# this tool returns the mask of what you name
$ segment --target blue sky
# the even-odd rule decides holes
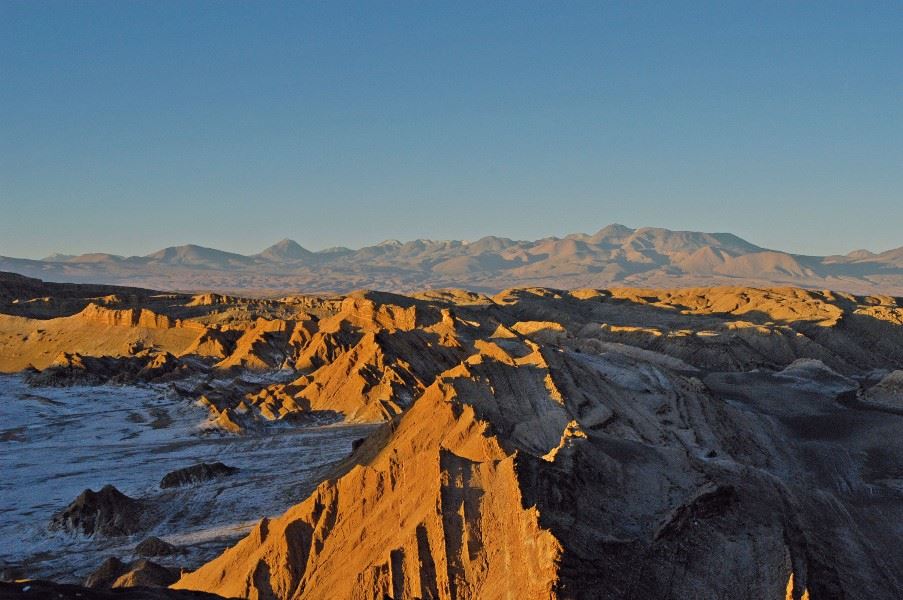
[[[0,255],[38,257],[54,252],[104,251],[132,255],[189,242],[249,253],[287,236],[314,250],[332,245],[361,246],[389,238],[475,239],[490,234],[526,239],[596,230],[609,223],[736,233],[760,245],[813,254],[840,253],[863,247],[879,251],[903,245],[903,7],[897,2],[629,2],[447,2],[22,2],[0,1]]]

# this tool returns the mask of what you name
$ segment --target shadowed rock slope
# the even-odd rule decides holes
[[[895,297],[745,287],[662,290],[631,289],[562,291],[548,288],[513,289],[491,296],[449,289],[407,296],[365,291],[337,297],[291,296],[272,301],[214,295],[118,294],[118,299],[76,298],[57,314],[20,312],[26,296],[6,304],[17,314],[0,317],[0,333],[17,341],[0,346],[7,370],[34,365],[33,376],[66,383],[76,372],[109,379],[124,371],[138,379],[159,380],[159,371],[145,370],[152,361],[184,367],[173,381],[209,408],[212,422],[235,434],[271,422],[327,417],[384,423],[311,495],[279,517],[263,519],[246,538],[203,567],[183,575],[172,587],[244,598],[474,599],[513,598],[896,598],[903,592],[903,428],[899,373],[903,366],[903,303]],[[237,369],[283,369],[282,381],[229,378]],[[35,362],[47,348],[65,355],[57,361]]]
[[[249,536],[214,561],[183,577],[173,587],[251,598],[804,598],[895,598],[903,589],[903,556],[896,541],[903,532],[903,419],[862,392],[883,378],[882,398],[897,380],[884,375],[903,361],[899,302],[892,298],[866,298],[796,290],[706,289],[661,292],[637,290],[563,292],[535,289],[509,291],[492,298],[450,292],[424,294],[408,302],[416,317],[439,310],[416,330],[436,327],[445,343],[411,348],[422,356],[436,346],[441,357],[461,359],[432,378],[416,377],[406,386],[414,400],[357,450],[345,473],[320,485],[312,495],[280,517],[262,521]],[[393,315],[383,336],[405,338],[401,305],[381,296],[369,310],[350,310],[371,328],[378,315]],[[393,362],[417,359],[394,346]],[[357,402],[372,403],[362,392]]]
[[[59,584],[43,581],[0,582],[0,598],[7,600],[32,600],[36,599],[69,600],[226,600],[221,597],[211,594],[196,592],[170,590],[163,588],[140,587],[112,589],[92,589],[74,585]]]

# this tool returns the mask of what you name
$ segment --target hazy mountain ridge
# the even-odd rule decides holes
[[[123,257],[99,252],[74,256],[56,254],[41,260],[0,257],[0,270],[14,271],[47,280],[139,285],[166,289],[279,291],[283,290],[344,291],[363,287],[404,291],[441,287],[465,287],[489,292],[520,285],[540,285],[565,288],[623,285],[640,286],[737,284],[770,285],[779,284],[843,290],[860,293],[903,293],[903,247],[877,254],[859,249],[846,255],[806,256],[760,247],[730,233],[710,233],[649,228],[633,229],[614,223],[593,234],[579,233],[530,241],[488,236],[472,242],[418,239],[406,242],[392,240],[354,250],[341,247],[312,252],[293,240],[284,239],[254,255],[244,255],[191,244],[166,248],[144,256]]]

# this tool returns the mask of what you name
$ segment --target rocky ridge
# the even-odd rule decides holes
[[[861,404],[875,380],[903,360],[897,299],[799,291],[743,289],[563,291],[545,289],[513,290],[491,298],[446,292],[413,298],[414,315],[439,331],[438,342],[419,348],[419,355],[458,357],[459,363],[407,386],[413,400],[398,413],[386,413],[387,426],[358,448],[346,473],[321,485],[312,496],[279,518],[263,520],[249,537],[174,586],[243,597],[316,598],[328,593],[355,598],[487,598],[508,597],[611,598],[722,597],[775,598],[893,597],[903,586],[896,574],[903,560],[894,543],[900,516],[900,420],[891,410]],[[381,337],[409,335],[410,313],[379,321],[392,297],[368,295],[347,305],[357,323],[388,329]],[[362,406],[349,407],[343,403],[322,404],[353,418]],[[278,387],[274,393],[298,394],[311,384],[305,379],[295,388]],[[367,394],[357,393],[358,404],[368,406]]]
[[[788,288],[679,288],[678,290],[514,288],[491,296],[456,290],[431,291],[408,296],[368,291],[338,297],[249,300],[215,295],[156,297],[110,310],[139,310],[126,317],[87,319],[79,312],[54,317],[17,315],[13,332],[38,329],[64,352],[78,352],[87,373],[112,359],[129,361],[166,352],[192,372],[173,383],[189,398],[201,399],[221,428],[234,433],[312,418],[384,423],[311,494],[281,516],[264,518],[247,537],[204,566],[180,577],[173,587],[246,598],[674,598],[892,598],[902,589],[903,556],[897,548],[903,520],[903,423],[899,405],[899,372],[903,366],[903,300],[887,295],[866,296]],[[285,380],[232,383],[235,370],[283,368]],[[190,331],[194,337],[153,336],[151,323],[166,323],[165,331]],[[107,346],[91,347],[89,331],[103,332]],[[215,356],[203,351],[214,338],[227,341]],[[168,318],[140,321],[143,308]],[[73,326],[85,335],[59,338]]]
[[[38,260],[0,257],[0,269],[61,281],[122,283],[165,289],[231,291],[279,293],[302,289],[314,292],[342,292],[371,287],[408,292],[429,288],[460,287],[494,293],[506,288],[537,286],[564,288],[628,286],[654,287],[733,285],[758,286],[790,285],[844,290],[860,293],[903,293],[903,248],[877,253],[858,250],[845,255],[809,256],[760,247],[729,233],[708,233],[647,227],[635,229],[613,223],[592,234],[578,233],[529,241],[490,236],[473,241],[419,239],[406,242],[391,240],[361,249],[334,248],[311,252],[292,240],[283,240],[256,254],[248,256],[194,245],[168,247],[145,256],[126,257],[95,253],[78,256],[57,255]]]

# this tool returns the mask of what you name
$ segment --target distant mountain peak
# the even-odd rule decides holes
[[[616,223],[612,223],[600,229],[597,234],[608,233],[631,233],[635,230],[622,224]]]
[[[255,256],[271,260],[299,260],[309,257],[312,253],[293,240],[288,238],[284,238],[261,252]]]
[[[345,254],[355,252],[352,249],[344,246],[333,246],[322,249],[317,252],[319,254]]]
[[[594,234],[584,238],[591,243],[616,242],[634,234],[637,230],[625,226],[617,223],[613,223],[601,229]]]
[[[156,263],[187,266],[195,266],[207,268],[227,268],[233,265],[246,263],[249,259],[242,255],[193,244],[167,247],[144,257],[146,259]]]
[[[352,249],[341,247],[310,252],[289,237],[281,240],[257,254],[247,256],[191,244],[169,247],[143,257],[120,257],[104,254],[87,254],[69,258],[56,255],[40,261],[0,257],[0,269],[56,280],[156,286],[160,289],[186,289],[210,291],[258,290],[284,290],[341,292],[364,287],[393,291],[453,287],[492,292],[522,285],[543,285],[556,288],[624,286],[669,287],[724,285],[793,285],[866,293],[903,294],[903,247],[881,253],[857,251],[845,256],[804,256],[760,247],[730,233],[671,230],[659,227],[632,228],[615,222],[591,234],[581,233],[530,240],[517,240],[489,235],[474,241],[414,239],[402,241],[391,239],[378,244]]]

